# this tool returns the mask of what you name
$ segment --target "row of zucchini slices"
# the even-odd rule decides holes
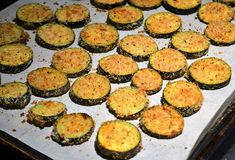
[[[204,89],[216,89],[224,87],[229,83],[231,76],[231,68],[226,62],[217,58],[206,58],[196,61],[188,67],[185,59],[197,58],[205,55],[209,47],[208,39],[198,33],[189,31],[174,33],[180,30],[182,24],[179,17],[171,13],[164,12],[150,16],[145,23],[145,31],[153,37],[172,37],[169,47],[158,51],[157,45],[151,37],[143,35],[128,35],[119,42],[117,49],[118,54],[111,55],[100,59],[97,69],[98,74],[94,73],[87,74],[91,68],[92,59],[88,52],[81,48],[69,48],[58,51],[53,55],[52,68],[48,67],[39,68],[29,73],[27,77],[27,83],[15,82],[5,84],[0,86],[0,105],[7,109],[18,108],[24,108],[30,101],[31,94],[41,97],[51,97],[63,95],[70,89],[69,96],[73,102],[83,105],[94,105],[102,103],[107,100],[107,109],[120,120],[107,121],[101,124],[96,137],[95,146],[100,154],[115,159],[128,159],[136,155],[141,149],[141,136],[137,127],[123,120],[128,120],[140,118],[139,125],[144,132],[151,136],[159,138],[172,138],[178,135],[183,131],[184,123],[183,117],[190,116],[199,110],[203,102],[203,96],[199,88]],[[40,101],[28,111],[28,121],[41,128],[53,125],[52,139],[62,145],[71,145],[83,143],[88,140],[94,131],[95,123],[91,116],[84,113],[77,113],[67,114],[66,106],[62,102],[50,101]],[[66,47],[73,43],[75,35],[69,27],[54,23],[50,23],[40,26],[45,23],[30,24],[20,20],[20,16],[25,14],[19,12],[20,8],[17,12],[18,23],[28,29],[37,29],[36,40],[41,46],[54,49]],[[80,32],[79,45],[91,52],[107,52],[116,47],[118,40],[118,31],[113,27],[106,24],[89,24]],[[32,62],[32,50],[23,44],[3,44],[0,48],[0,53],[11,52],[17,54],[8,56],[5,64],[1,64],[1,73],[17,73],[27,68]],[[158,105],[147,108],[148,104],[147,94],[151,95],[161,90],[163,80],[171,80],[181,77],[187,72],[187,79],[192,82],[181,80],[168,83],[163,92],[161,101],[163,105]],[[158,20],[167,15],[170,21],[179,23],[174,26],[170,33],[154,33],[150,22]],[[226,31],[234,32],[234,26],[229,22],[214,22],[217,27],[215,32],[213,23],[209,23],[204,33],[212,40],[206,33],[216,32],[231,25]],[[118,27],[112,20],[118,17],[115,8],[109,13],[107,22],[113,25],[118,29],[133,29],[141,25],[143,21],[143,17],[135,24]],[[131,81],[131,87],[125,87],[119,88],[110,94],[111,88],[110,83],[122,83]],[[155,6],[147,7],[139,0],[129,2],[134,6],[143,9],[151,9],[160,5],[161,1],[156,2]],[[19,26],[20,30],[14,42],[26,42],[27,34]],[[140,61],[149,60],[149,68],[139,69],[137,63],[133,60]],[[16,67],[8,64],[12,56],[19,56]],[[83,26],[89,22],[89,18],[84,20],[82,24],[70,23],[64,24],[74,27]],[[55,34],[55,30],[65,36],[61,39],[55,41],[51,35]],[[103,8],[103,0],[95,0],[91,3],[98,7]],[[227,42],[214,42],[219,45],[230,45],[234,43],[234,39]],[[80,77],[70,87],[68,78]],[[108,39],[95,36],[103,36],[108,29]],[[95,38],[103,40],[94,46]],[[63,9],[55,14],[63,14]],[[122,7],[121,9],[130,8],[136,10],[132,7]],[[196,43],[200,44],[199,47],[193,47]],[[106,5],[108,9],[115,7]],[[136,54],[137,46],[140,52]],[[171,4],[170,0],[164,3]],[[13,38],[7,40],[11,43]],[[45,14],[50,10],[44,10]],[[147,43],[147,47],[142,45]]]

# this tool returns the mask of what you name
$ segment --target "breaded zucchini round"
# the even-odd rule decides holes
[[[191,115],[195,113],[200,110],[201,106],[203,102],[203,96],[201,91],[197,85],[191,82],[188,82],[183,80],[179,80],[177,81],[168,83],[163,91],[162,99],[161,100],[163,104],[165,104],[172,105],[182,116],[186,117]]]
[[[131,57],[135,60],[140,62],[148,60],[150,55],[155,52],[158,51],[158,47],[156,43],[153,38],[150,37],[142,34],[137,34],[135,35],[128,35],[126,36],[122,39],[121,40],[118,45],[117,50],[118,53],[124,55]]]
[[[28,42],[29,37],[28,33],[24,32],[23,28],[22,28],[16,24],[8,22],[4,23],[0,23],[0,46],[7,44],[14,43],[22,43],[26,44],[27,40]]]
[[[207,54],[210,44],[209,39],[205,36],[197,32],[193,31],[182,31],[184,32],[179,32],[177,33],[173,36],[169,45],[172,48],[176,49],[180,51],[185,55],[187,59],[193,59],[201,57]]]
[[[201,4],[201,0],[163,0],[163,6],[168,10],[172,12],[177,14],[186,15],[191,14],[197,11]]]
[[[72,5],[67,5],[57,9],[55,13],[55,17],[57,22],[69,26],[73,28],[76,28],[81,27],[85,25],[89,22],[90,22],[90,13],[88,9],[88,8],[81,4],[70,4]]]
[[[137,87],[138,88],[144,91],[149,95],[155,94],[156,93],[161,90],[163,81],[161,75],[153,69],[145,68],[137,71],[133,76],[131,80],[131,86]]]
[[[60,72],[55,69],[48,67],[41,67],[43,68],[38,68],[30,72],[27,77],[27,82],[31,88],[32,92],[33,95],[41,97],[46,97],[44,98],[51,97],[56,97],[64,94],[69,90],[70,86],[70,85],[69,81],[67,77],[64,73]]]
[[[177,15],[169,12],[161,12],[150,15],[145,21],[144,26],[145,31],[151,36],[157,38],[167,38],[172,37],[173,34],[181,30],[182,22],[181,18]]]
[[[165,48],[151,55],[149,61],[149,67],[152,68],[160,73],[163,79],[171,80],[174,79],[181,77],[184,75],[187,69],[187,63],[186,58],[180,51],[170,48]]]
[[[198,17],[201,21],[205,23],[209,23],[213,21],[231,21],[234,17],[234,10],[229,6],[225,4],[217,2],[210,2],[201,6],[199,10],[198,11]]]
[[[78,44],[82,47],[91,52],[99,53],[103,52],[107,52],[115,48],[117,44],[119,37],[119,36],[118,32],[116,28],[110,25],[103,23],[92,23],[94,24],[90,24],[84,27],[80,33],[80,38],[79,36]]]
[[[164,104],[166,105],[156,105],[149,108],[143,112],[142,113],[140,119],[140,127],[143,131],[144,132],[149,135],[158,138],[167,138],[165,139],[173,138],[181,134],[183,130],[184,126],[184,120],[181,114],[177,111],[171,106]]]
[[[82,75],[89,72],[91,68],[92,64],[92,60],[91,57],[87,51],[82,48],[68,48],[55,52],[52,58],[52,67],[64,73],[70,78],[74,78]]]
[[[145,92],[144,91],[134,87],[122,87],[117,89],[113,92],[110,95],[107,99],[107,106],[110,112],[115,116],[120,119],[130,120],[133,119],[137,119],[140,115],[140,114],[148,105],[149,101]]]
[[[80,144],[85,142],[88,141],[92,134],[94,130],[95,123],[92,117],[85,113],[73,113],[71,114],[66,114],[58,118],[54,124],[53,129],[51,134],[51,138],[58,143],[64,146]]]
[[[74,31],[70,28],[64,25],[55,23],[48,23],[44,25],[37,28],[36,34],[36,38],[35,39],[38,44],[43,47],[50,49],[58,49],[65,48],[69,46],[73,43],[75,39],[75,35]]]
[[[188,79],[193,82],[197,84],[201,89],[206,89],[210,90],[217,89],[224,87],[229,84],[229,82],[231,78],[232,71],[230,66],[226,62],[221,59],[213,57],[209,57],[211,58],[206,58],[198,60],[194,62],[189,66],[188,73]]]
[[[235,5],[235,1],[233,0],[213,0],[214,2],[218,2],[226,4],[232,7],[234,7]]]
[[[101,124],[101,125],[98,131],[95,143],[95,147],[97,148],[98,153],[110,159],[119,159],[126,160],[131,158],[135,156],[141,150],[141,146],[142,140],[140,132],[137,127],[136,127],[132,124],[128,122],[120,120],[113,120],[111,121],[107,121]]]
[[[141,9],[142,10],[149,10],[158,8],[162,3],[163,0],[129,0],[129,4],[136,7]]]
[[[31,97],[31,91],[27,84],[20,82],[10,82],[8,83],[7,83],[0,85],[0,106],[4,108],[5,109],[21,109],[25,107],[30,101]]]
[[[235,43],[235,24],[229,22],[223,21],[212,21],[214,22],[210,22],[204,32],[206,36],[210,39],[211,43],[212,44],[220,46],[226,46],[231,45]]]
[[[18,73],[24,70],[30,66],[33,61],[33,51],[27,46],[23,44],[17,43],[15,44],[8,44],[0,47],[0,60],[1,58],[0,65],[0,72],[5,73],[9,73],[11,74]]]
[[[26,29],[28,29],[33,30],[42,25],[51,21],[52,21],[53,17],[53,12],[51,8],[47,6],[43,5],[39,3],[28,3],[18,8],[16,12],[16,19],[17,23]]]
[[[39,127],[42,128],[53,125],[53,124],[59,117],[64,115],[67,111],[65,104],[55,101],[41,101],[29,109],[27,116],[27,118],[28,122],[34,124],[34,125]]]
[[[93,73],[89,73],[91,74],[87,74],[80,77],[72,84],[70,91],[70,97],[73,102],[83,105],[85,105],[89,106],[103,103],[109,95],[111,88],[110,81],[104,76],[99,74]]]
[[[107,22],[108,23],[114,26],[119,30],[133,30],[141,26],[143,22],[144,16],[143,18],[143,13],[140,9],[130,6],[120,6],[122,7],[117,7],[112,9],[108,11]]]
[[[115,54],[107,56],[99,60],[99,64],[97,69],[98,73],[100,73],[104,75],[113,83],[122,83],[130,81],[134,73],[138,70],[138,66],[137,64],[132,58],[128,57],[118,54]]]
[[[125,5],[126,1],[127,0],[90,0],[92,5],[93,5],[98,8],[105,9],[110,9],[115,7],[119,7],[120,6]]]

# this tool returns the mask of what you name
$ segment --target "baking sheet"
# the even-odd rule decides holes
[[[96,123],[94,132],[91,137],[90,140],[80,145],[70,146],[63,147],[51,140],[50,135],[53,127],[47,127],[43,129],[31,125],[26,122],[26,115],[29,108],[33,105],[32,103],[43,99],[32,95],[30,104],[21,110],[5,110],[0,107],[0,129],[4,131],[23,142],[42,153],[54,159],[70,159],[85,160],[83,159],[93,160],[104,159],[95,152],[94,144],[97,131],[101,123],[107,120],[112,120],[116,118],[108,112],[105,103],[95,106],[88,107],[75,104],[70,100],[68,93],[62,96],[54,98],[47,98],[47,100],[53,100],[60,101],[66,104],[69,113],[80,112],[84,112],[92,116]],[[184,118],[185,122],[185,127],[181,135],[172,139],[158,139],[150,137],[141,131],[142,137],[143,148],[132,160],[151,159],[156,159],[167,160],[171,159],[178,160],[182,160],[187,159],[198,138],[228,96],[234,91],[235,85],[235,49],[234,45],[225,47],[218,47],[211,45],[208,54],[201,58],[210,57],[216,57],[221,58],[227,62],[232,68],[232,76],[229,85],[221,89],[212,91],[202,90],[204,97],[204,102],[202,107],[199,112],[189,117]],[[56,1],[20,0],[7,8],[0,12],[0,22],[13,21],[17,8],[26,3],[33,2],[38,2],[50,6],[54,11],[62,5],[76,3],[82,4],[89,8],[92,22],[105,22],[107,12],[97,9],[90,5],[89,1],[83,0],[71,1],[67,2],[62,0],[60,1]],[[25,82],[27,74],[31,71],[39,67],[46,66],[50,66],[52,56],[55,51],[43,48],[36,44],[35,40],[35,31],[27,31],[30,35],[30,41],[26,44],[31,47],[34,53],[34,59],[32,64],[29,68],[22,72],[17,74],[1,74],[1,83],[16,81],[20,81]],[[198,20],[195,13],[190,15],[184,15],[180,16],[183,21],[183,30],[194,30],[202,33],[206,26]],[[116,52],[116,48],[108,53],[95,54],[91,54],[93,61],[92,69],[91,72],[96,72],[97,62],[102,57],[112,54]],[[160,100],[162,93],[162,89],[159,93],[149,96],[150,102],[150,106],[157,104],[160,104]],[[129,34],[143,33],[143,24],[140,28],[130,31],[119,31],[120,39]],[[143,11],[145,20],[150,15],[165,10],[162,6],[154,10]],[[170,39],[155,39],[160,49],[167,47]],[[69,47],[78,47],[78,38],[81,28],[79,29],[74,29],[76,36],[76,41]],[[131,84],[130,83],[116,84],[111,85],[113,92],[117,87],[128,86]],[[139,68],[143,68],[147,67],[147,62],[138,62]],[[133,120],[128,122],[130,122],[137,126],[138,126],[138,120]],[[187,60],[189,65],[196,60]],[[164,80],[163,89],[168,81]],[[76,79],[70,79],[71,84]],[[202,4],[210,1],[203,0]]]

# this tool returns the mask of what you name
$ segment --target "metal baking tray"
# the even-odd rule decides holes
[[[155,159],[167,160],[171,159],[178,160],[190,159],[194,153],[198,151],[198,146],[200,146],[205,138],[211,132],[219,117],[223,117],[224,112],[227,108],[234,97],[235,75],[235,49],[234,45],[223,47],[219,47],[211,45],[208,54],[201,58],[210,57],[217,57],[226,61],[232,68],[232,76],[229,85],[221,89],[210,91],[206,90],[202,90],[204,97],[204,102],[202,107],[199,112],[189,117],[184,118],[185,122],[185,127],[182,134],[172,139],[157,139],[149,136],[141,131],[142,137],[143,148],[132,160]],[[70,146],[63,147],[51,140],[50,135],[53,127],[48,127],[41,129],[27,123],[26,115],[29,108],[37,101],[43,98],[32,96],[30,104],[23,109],[19,110],[5,110],[0,107],[0,127],[1,131],[17,139],[37,151],[53,159],[76,159],[85,160],[104,159],[96,153],[94,146],[97,131],[101,123],[107,120],[111,120],[116,118],[107,110],[105,103],[95,106],[88,107],[75,104],[70,100],[68,93],[62,96],[48,99],[60,101],[66,104],[69,113],[80,112],[84,112],[92,116],[96,122],[94,132],[91,137],[90,140],[80,145]],[[87,0],[66,1],[62,0],[56,1],[20,0],[0,12],[0,23],[8,21],[12,22],[15,19],[16,11],[21,5],[31,2],[35,2],[44,4],[50,6],[54,11],[61,6],[66,4],[79,3],[84,5],[89,8],[91,16],[91,23],[98,22],[105,22],[107,17],[107,11],[97,9]],[[31,37],[27,45],[30,46],[34,53],[34,57],[32,65],[23,72],[16,74],[1,74],[1,83],[16,81],[20,81],[25,82],[27,74],[31,71],[39,67],[50,66],[52,56],[55,51],[40,47],[35,41],[35,31],[27,31]],[[196,13],[188,15],[180,15],[183,21],[183,30],[194,30],[203,33],[206,25],[198,20]],[[91,72],[95,72],[99,59],[105,56],[115,53],[116,49],[106,53],[91,53],[93,63]],[[144,33],[143,24],[140,28],[129,31],[119,31],[120,39],[129,34]],[[149,96],[150,101],[150,105],[160,104],[160,100],[162,93],[162,89],[159,93]],[[150,15],[165,10],[162,6],[156,9],[148,11],[143,11],[145,20]],[[170,39],[155,39],[160,49],[167,47]],[[74,30],[76,37],[76,41],[69,47],[78,47],[78,39],[81,28]],[[129,83],[111,84],[112,91],[119,87],[131,85]],[[138,63],[139,68],[146,68],[148,62]],[[138,127],[138,120],[132,120],[131,122]],[[189,65],[196,60],[187,60]],[[203,0],[202,4],[209,2],[209,0]],[[163,89],[168,81],[164,80]],[[70,79],[71,85],[75,79]]]

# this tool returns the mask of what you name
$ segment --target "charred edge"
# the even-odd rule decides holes
[[[110,9],[121,6],[126,4],[126,0],[122,1],[123,2],[118,2],[114,4],[105,4],[94,1],[96,0],[91,0],[91,4],[96,7],[102,9]]]

